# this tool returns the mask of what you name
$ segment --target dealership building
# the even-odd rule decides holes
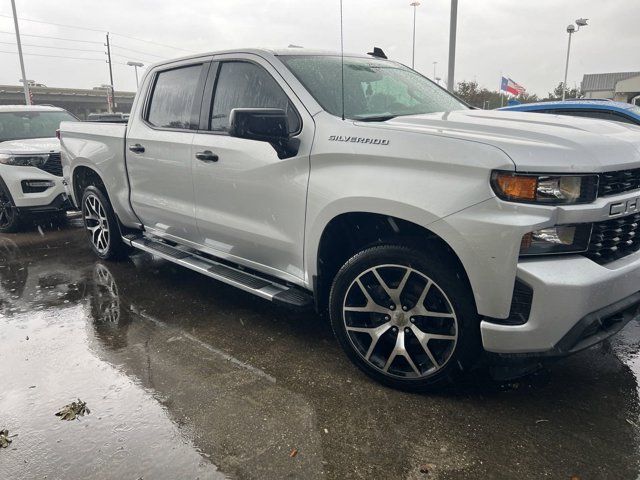
[[[585,74],[582,81],[582,88],[585,98],[598,99],[609,99],[622,102],[633,103],[640,106],[640,71],[635,72],[627,72],[596,74]]]

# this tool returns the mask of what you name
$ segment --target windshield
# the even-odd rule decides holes
[[[462,110],[468,108],[449,93],[418,73],[400,64],[386,60],[349,57],[344,57],[344,105],[346,118],[364,120],[383,120],[397,116]],[[341,56],[282,56],[280,58],[323,108],[330,113],[337,116],[342,116],[341,67]]]
[[[48,138],[56,136],[56,131],[62,121],[78,121],[75,117],[64,111],[20,111],[18,112],[4,112],[0,113],[0,142],[11,140],[39,138]]]

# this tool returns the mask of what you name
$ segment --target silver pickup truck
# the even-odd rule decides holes
[[[62,123],[61,140],[64,174],[71,198],[82,211],[91,247],[101,259],[115,259],[134,247],[280,304],[328,312],[336,337],[351,360],[371,377],[394,387],[420,391],[447,382],[483,358],[516,361],[564,356],[600,342],[637,316],[640,299],[640,128],[595,120],[523,113],[473,110],[415,71],[378,55],[349,55],[294,49],[278,51],[244,50],[210,53],[157,64],[147,70],[127,124]]]

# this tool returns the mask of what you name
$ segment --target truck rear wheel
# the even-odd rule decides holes
[[[369,376],[391,387],[413,391],[424,391],[451,380],[475,361],[479,350],[479,321],[470,289],[457,268],[437,255],[429,256],[415,249],[397,245],[384,245],[368,248],[355,255],[341,268],[334,280],[330,296],[330,315],[334,333],[350,359]]]
[[[83,196],[81,209],[82,211],[83,222],[92,248],[98,257],[105,260],[119,259],[125,256],[127,249],[122,239],[117,218],[111,206],[109,201],[101,190],[94,186],[90,186],[85,189]]]

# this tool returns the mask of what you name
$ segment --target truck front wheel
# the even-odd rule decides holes
[[[423,391],[451,380],[462,370],[473,364],[479,351],[479,320],[468,284],[455,266],[438,255],[427,255],[416,249],[398,245],[382,245],[366,249],[352,257],[340,270],[334,279],[329,300],[331,321],[334,332],[342,347],[353,362],[368,375],[389,386],[412,391]]]
[[[82,212],[83,222],[92,248],[98,257],[105,260],[116,259],[123,257],[126,253],[126,246],[122,240],[118,223],[118,221],[109,201],[101,190],[94,186],[90,186],[85,189],[82,200]]]

